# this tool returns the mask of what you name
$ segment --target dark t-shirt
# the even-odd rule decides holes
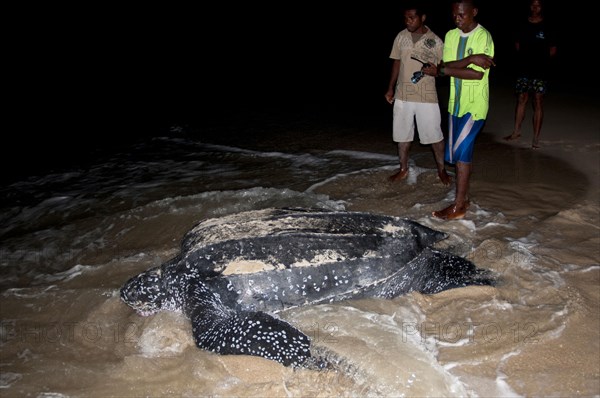
[[[532,23],[526,20],[526,23],[521,24],[517,34],[516,41],[520,44],[520,48],[517,54],[518,58],[518,77],[524,77],[547,80],[550,70],[550,47],[556,46],[555,35],[553,29],[545,22]]]

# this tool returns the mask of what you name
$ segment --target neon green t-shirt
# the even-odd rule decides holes
[[[451,115],[460,117],[470,112],[474,120],[486,119],[489,107],[489,73],[490,69],[484,69],[472,64],[468,67],[485,73],[481,80],[468,80],[451,77],[450,82],[450,96],[448,106],[448,111]],[[462,59],[472,54],[484,54],[494,57],[494,44],[491,35],[488,30],[479,25],[469,33],[463,33],[460,29],[456,28],[447,32],[444,42],[443,61],[448,62]]]

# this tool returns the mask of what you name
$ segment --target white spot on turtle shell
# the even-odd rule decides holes
[[[315,265],[328,263],[332,263],[344,260],[346,258],[338,252],[334,250],[326,250],[317,254],[311,259],[304,259],[298,262],[292,264],[292,267],[306,267]]]
[[[277,268],[271,264],[264,263],[260,261],[238,260],[240,261],[233,261],[227,264],[223,272],[223,275],[244,274],[249,274],[264,271],[271,271]]]
[[[408,231],[407,228],[396,225],[391,224],[387,224],[381,228],[382,231],[393,234],[400,232],[402,232],[403,233]]]

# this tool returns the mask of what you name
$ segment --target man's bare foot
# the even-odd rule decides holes
[[[408,177],[409,170],[407,169],[402,169],[396,173],[388,178],[391,181],[400,181],[406,179],[407,175]]]
[[[507,141],[509,141],[518,140],[521,136],[521,134],[514,134],[514,133],[504,137],[503,139]]]
[[[440,219],[447,220],[462,219],[466,214],[466,212],[469,207],[469,203],[459,206],[453,204],[444,209],[437,211],[432,212],[433,216]]]
[[[447,174],[446,170],[442,170],[440,173],[438,170],[438,176],[443,185],[449,186],[452,181],[452,178]]]
[[[540,148],[539,141],[534,139],[532,143],[532,149],[538,149]]]

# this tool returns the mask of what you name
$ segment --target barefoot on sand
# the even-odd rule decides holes
[[[400,181],[406,179],[406,178],[408,175],[409,170],[407,169],[402,169],[388,178],[391,181]]]
[[[510,141],[517,140],[522,136],[519,134],[515,135],[514,133],[504,137],[503,139],[507,141]]]
[[[453,204],[442,210],[432,212],[432,216],[445,220],[449,220],[460,219],[464,218],[466,212],[469,207],[468,203],[460,206]]]

